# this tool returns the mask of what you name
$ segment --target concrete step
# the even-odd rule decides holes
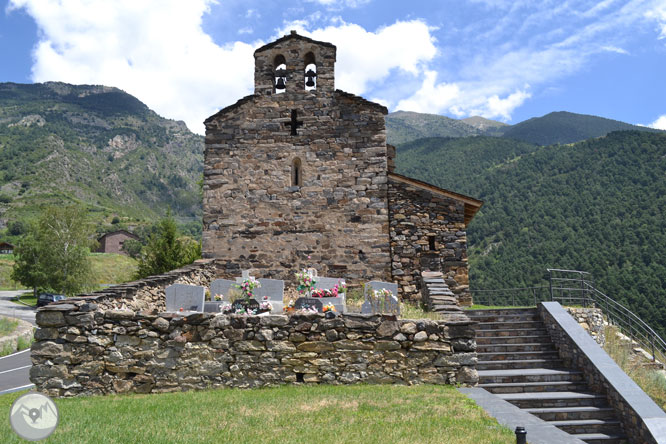
[[[567,391],[582,391],[588,388],[587,384],[583,382],[563,381],[556,381],[552,382],[531,382],[509,383],[480,383],[479,386],[494,394],[519,393],[527,393]]]
[[[463,309],[456,305],[433,304],[431,310],[431,311],[440,312],[440,311],[455,312],[459,313],[464,311]]]
[[[555,359],[559,357],[558,351],[554,350],[549,351],[531,351],[519,352],[503,353],[489,352],[491,353],[483,352],[477,352],[478,359],[482,361],[508,361],[521,360],[544,359]]]
[[[564,391],[560,392],[528,393],[497,394],[500,397],[522,409],[575,407],[589,406],[608,407],[606,397],[593,393],[585,392],[575,392]]]
[[[618,434],[590,433],[592,434],[577,434],[571,435],[589,444],[626,444],[629,442],[626,437],[624,433]]]
[[[498,337],[507,336],[511,337],[522,336],[544,336],[548,334],[545,328],[517,328],[495,329],[488,329],[476,328],[477,338],[482,337]]]
[[[541,321],[540,317],[535,313],[512,314],[502,315],[469,315],[469,310],[465,310],[467,311],[469,318],[481,323],[492,322],[504,322],[527,321]]]
[[[570,434],[578,434],[601,433],[611,435],[618,435],[622,433],[622,430],[620,422],[616,420],[604,419],[587,419],[585,420],[575,420],[553,421],[549,421],[549,423]]]
[[[511,315],[532,314],[536,314],[538,313],[536,308],[507,308],[503,309],[482,309],[468,310],[469,316],[502,316]]]
[[[525,409],[525,411],[546,421],[561,421],[577,419],[616,419],[615,411],[610,407],[584,406],[586,407],[541,408]]]
[[[532,343],[510,344],[503,343],[501,344],[477,344],[477,353],[503,353],[510,354],[519,352],[540,351],[556,352],[557,350],[552,342],[543,342],[539,343]]]
[[[529,369],[521,368],[523,369],[505,370],[478,370],[479,383],[485,384],[496,383],[518,383],[541,382],[558,382],[562,381],[581,382],[583,378],[582,372],[563,369],[555,369],[537,368]]]
[[[500,345],[505,344],[514,344],[537,343],[542,343],[551,342],[550,336],[546,335],[542,335],[538,336],[499,336],[477,337],[477,346],[484,345],[496,344]]]
[[[526,321],[516,320],[518,321],[498,322],[478,322],[478,330],[496,330],[519,329],[544,329],[545,327],[543,322],[539,320],[537,321]]]
[[[544,368],[549,369],[563,368],[563,363],[561,359],[524,359],[522,360],[509,360],[487,361],[479,360],[477,363],[477,370],[505,370],[528,369]]]

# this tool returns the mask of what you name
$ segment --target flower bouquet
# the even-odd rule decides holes
[[[245,299],[250,299],[254,298],[254,289],[261,287],[261,285],[259,281],[253,277],[245,278],[240,284],[235,284],[235,287],[241,291],[241,297]]]
[[[297,291],[302,294],[304,293],[309,294],[316,283],[314,278],[308,271],[304,269],[296,273],[296,276],[298,284]]]
[[[295,300],[290,300],[287,304],[287,305],[283,307],[283,311],[286,313],[291,313],[295,311]]]
[[[390,290],[386,289],[381,289],[377,290],[374,290],[373,295],[376,300],[379,300],[392,297],[394,295],[393,294]]]

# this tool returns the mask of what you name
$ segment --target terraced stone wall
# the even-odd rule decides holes
[[[346,315],[333,319],[325,319],[322,314],[300,315],[243,316],[201,313],[185,317],[172,314],[153,314],[128,310],[98,310],[84,298],[64,304],[53,304],[43,308],[37,313],[37,341],[32,348],[33,365],[30,375],[38,390],[55,397],[135,392],[140,393],[165,392],[223,387],[256,387],[295,383],[326,383],[331,384],[374,383],[407,384],[475,384],[477,380],[475,334],[470,320],[459,318],[455,321],[403,320],[375,315]]]

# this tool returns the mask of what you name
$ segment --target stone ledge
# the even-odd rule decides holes
[[[584,441],[580,440],[535,416],[528,413],[508,402],[494,395],[482,388],[461,388],[457,390],[473,400],[491,416],[495,418],[501,424],[506,426],[512,430],[519,426],[524,427],[527,433],[526,438],[530,444],[584,444]]]

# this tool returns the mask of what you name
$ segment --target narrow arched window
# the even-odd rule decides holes
[[[292,162],[292,166],[291,175],[292,181],[291,185],[294,186],[301,187],[303,182],[302,173],[302,166],[300,158],[294,158]]]
[[[314,53],[310,52],[306,54],[304,61],[305,68],[304,69],[304,88],[308,91],[316,89],[316,84],[317,68]]]
[[[274,67],[273,80],[274,90],[276,94],[282,93],[286,91],[287,75],[286,66],[286,62],[285,57],[281,55],[277,55],[274,60]]]

